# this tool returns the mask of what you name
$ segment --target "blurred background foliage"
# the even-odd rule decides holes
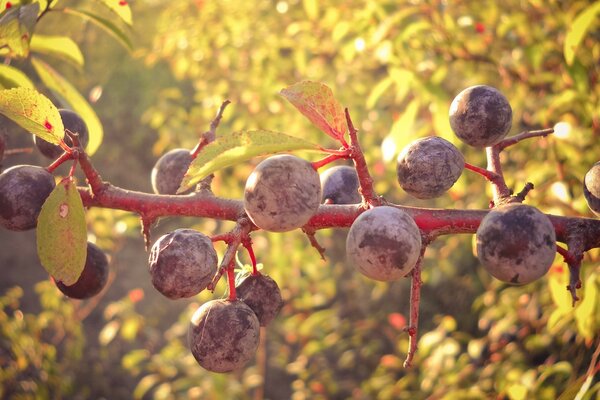
[[[459,91],[473,84],[488,84],[502,90],[514,109],[512,133],[555,126],[556,135],[523,142],[502,154],[508,185],[518,191],[530,180],[536,186],[526,202],[556,215],[593,217],[583,199],[581,183],[586,170],[597,160],[600,131],[600,2],[576,0],[434,1],[407,0],[379,1],[255,0],[129,1],[134,23],[107,8],[123,1],[50,1],[53,11],[44,14],[35,27],[34,35],[57,35],[72,39],[85,62],[66,62],[56,55],[59,46],[41,56],[83,95],[103,125],[104,140],[92,159],[107,181],[130,189],[150,191],[150,169],[161,154],[175,147],[192,148],[226,98],[232,101],[217,132],[262,128],[285,132],[329,147],[336,146],[277,94],[284,87],[301,80],[323,81],[353,116],[379,193],[394,203],[424,207],[487,208],[492,192],[481,177],[466,171],[449,193],[436,200],[416,200],[403,193],[395,181],[395,157],[408,142],[427,135],[440,135],[457,145],[471,164],[485,166],[485,153],[463,145],[453,137],[447,118],[450,101]],[[486,274],[473,254],[473,235],[442,236],[428,249],[424,263],[419,350],[412,370],[401,367],[409,343],[403,330],[408,318],[409,282],[381,283],[367,280],[344,263],[345,230],[319,231],[316,238],[328,250],[324,262],[300,232],[253,235],[254,247],[264,271],[278,282],[287,305],[273,324],[264,330],[257,357],[245,370],[227,375],[209,373],[197,366],[186,346],[187,323],[193,310],[206,300],[226,295],[223,281],[214,294],[204,293],[190,300],[171,301],[161,297],[151,286],[137,217],[118,211],[91,209],[87,215],[90,237],[111,255],[110,286],[97,298],[83,302],[66,299],[54,288],[36,258],[34,232],[0,232],[0,398],[29,399],[143,398],[148,399],[512,399],[600,398],[600,382],[586,374],[598,345],[600,325],[600,251],[587,252],[582,269],[581,301],[573,308],[566,287],[569,272],[559,257],[546,277],[522,288],[501,284]],[[218,172],[212,184],[216,195],[240,199],[245,179],[258,160]],[[35,87],[53,97],[57,105],[69,105],[32,66],[33,55],[4,54],[5,64],[23,72]],[[188,218],[163,219],[153,231],[154,239],[177,227],[193,227],[209,235],[226,231],[232,223]],[[3,118],[9,148],[31,147],[31,138]],[[21,153],[4,159],[4,167],[24,163],[44,165],[49,163],[36,153]],[[26,6],[30,1],[1,1],[0,8]],[[87,18],[60,10],[86,10]],[[250,261],[240,252],[240,266]]]

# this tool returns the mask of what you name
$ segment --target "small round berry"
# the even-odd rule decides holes
[[[172,299],[186,298],[196,295],[206,288],[211,281],[217,270],[218,258],[210,238],[200,232],[190,229],[178,229],[159,238],[152,247],[149,259],[149,269],[154,287],[165,296]]]
[[[80,116],[73,111],[66,109],[58,109],[63,123],[64,128],[72,133],[78,133],[80,145],[85,149],[89,141],[89,132],[86,124]],[[53,144],[42,139],[35,135],[34,136],[34,142],[39,151],[45,156],[51,159],[55,159],[62,155],[64,151],[60,146]],[[73,145],[71,138],[65,134],[62,138],[69,147]]]
[[[326,170],[320,176],[323,202],[328,201],[332,204],[356,204],[362,202],[362,197],[358,191],[359,187],[359,181],[355,168],[348,166],[336,166]]]
[[[401,209],[389,206],[379,206],[366,211],[359,216],[352,224],[347,236],[346,249],[347,257],[358,269],[362,273],[369,278],[381,281],[391,281],[400,279],[410,273],[416,264],[421,250],[421,236],[419,228],[411,217]]]
[[[503,139],[510,130],[512,123],[512,109],[506,97],[495,88],[484,85],[476,85],[468,88],[459,93],[451,103],[449,114],[451,127],[458,138],[467,144],[478,148],[491,146]]]
[[[275,232],[285,232],[301,227],[306,224],[319,208],[321,197],[321,188],[319,175],[310,162],[292,155],[277,155],[268,158],[259,163],[247,180],[244,195],[244,208],[249,217],[255,225],[264,230]]]
[[[69,297],[77,299],[86,299],[94,296],[100,292],[106,285],[108,278],[108,259],[105,253],[93,243],[88,242],[87,247],[87,254],[84,268],[79,278],[74,284],[69,286],[65,285],[61,282],[56,282],[56,285],[62,293]]]
[[[261,326],[267,326],[276,316],[283,306],[283,301],[280,290],[276,282],[267,275],[260,274],[258,275],[251,275],[247,277],[236,287],[236,291],[238,298],[248,305],[256,314]]]
[[[584,196],[589,207],[591,211],[593,211],[596,216],[600,216],[600,162],[596,162],[585,175],[583,184],[583,188]]]
[[[188,339],[190,350],[200,366],[210,371],[219,373],[230,372],[246,365],[253,357],[258,346],[260,325],[257,316],[248,305],[241,301],[213,300],[201,305],[192,316],[188,332]]]
[[[397,161],[397,177],[401,187],[410,194],[420,199],[426,199],[439,197],[452,187],[461,175],[464,168],[464,157],[452,143],[440,137],[427,137],[414,141],[405,147],[400,154]]]
[[[477,256],[485,268],[491,275],[504,282],[515,284],[527,284],[540,278],[548,271],[556,255],[556,239],[554,227],[547,216],[534,207],[518,203],[511,203],[492,210],[484,217],[476,233],[477,249]]]
[[[37,218],[46,199],[55,187],[55,181],[53,176],[45,169],[37,166],[25,165],[19,165],[6,169],[0,176],[0,224],[9,230],[20,231],[31,229],[37,227]]]
[[[152,188],[156,194],[174,195],[178,190],[184,176],[193,160],[193,158],[189,150],[185,149],[175,149],[166,153],[159,158],[152,170],[151,177]],[[191,193],[194,189],[190,189],[183,194]]]

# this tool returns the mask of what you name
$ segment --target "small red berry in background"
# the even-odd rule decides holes
[[[12,3],[11,2],[7,2],[5,8],[6,9],[8,9],[12,7]]]
[[[477,22],[475,25],[475,29],[477,33],[483,33],[485,30],[485,25],[481,22]]]
[[[123,0],[121,0],[120,2],[119,0],[119,5],[122,6],[124,6],[128,4],[127,1]]]

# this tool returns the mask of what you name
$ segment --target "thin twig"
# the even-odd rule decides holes
[[[409,335],[409,349],[403,365],[406,368],[410,368],[418,347],[418,329],[419,317],[420,295],[420,290],[422,285],[421,272],[423,258],[429,241],[427,239],[422,245],[420,254],[415,266],[412,271],[411,280],[410,305],[409,327],[406,329]]]
[[[215,117],[211,122],[209,130],[203,133],[200,138],[198,144],[190,152],[192,158],[196,158],[202,149],[208,144],[214,141],[216,136],[216,130],[222,118],[225,108],[232,102],[229,100],[225,100],[219,108]]]
[[[310,242],[312,247],[316,249],[319,253],[321,257],[321,259],[325,261],[326,260],[325,255],[326,249],[319,244],[317,240],[315,235],[316,231],[314,229],[306,228],[302,228],[303,231],[307,236]]]
[[[530,131],[525,131],[513,136],[506,138],[500,142],[493,147],[497,147],[499,151],[501,151],[508,147],[526,139],[537,137],[545,137],[555,132],[553,128],[549,128],[547,129],[538,130]]]

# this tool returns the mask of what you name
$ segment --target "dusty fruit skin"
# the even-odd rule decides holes
[[[81,146],[85,149],[89,141],[89,134],[87,126],[81,117],[73,111],[66,109],[58,109],[65,129],[73,133],[78,133]],[[39,151],[45,156],[51,159],[57,159],[64,151],[60,146],[53,144],[42,139],[35,135],[34,136],[34,142]],[[67,145],[72,146],[72,141],[65,133],[63,139]]]
[[[53,176],[45,169],[37,166],[25,165],[19,165],[6,169],[0,176],[0,224],[9,230],[20,231],[31,229],[36,227],[39,214],[42,206],[46,199],[55,187],[55,181]]]
[[[322,194],[322,202],[328,201],[332,204],[356,204],[361,202],[362,198],[358,191],[359,185],[359,180],[355,168],[348,166],[336,166],[327,170],[320,175]]]
[[[476,233],[477,251],[477,256],[485,268],[491,275],[504,282],[514,284],[526,284],[537,280],[547,272],[555,258],[556,250],[556,237],[554,227],[547,216],[534,207],[518,203],[512,203],[492,210],[484,217]]]
[[[362,213],[353,223],[348,233],[346,244],[346,253],[349,260],[366,276],[372,279],[382,281],[391,281],[400,279],[410,273],[418,260],[421,248],[421,236],[419,228],[411,217],[404,211],[394,207],[386,206],[379,206]]]
[[[596,216],[600,216],[600,162],[596,162],[590,169],[586,174],[584,178],[583,187],[584,196],[588,205],[590,209]]]
[[[108,275],[108,259],[105,253],[93,243],[88,242],[87,247],[87,253],[85,266],[78,280],[74,284],[69,286],[65,285],[61,282],[56,282],[56,285],[62,293],[69,297],[77,299],[86,299],[94,296],[100,292],[107,283]]]
[[[259,163],[247,180],[244,195],[244,209],[254,224],[265,230],[275,232],[285,232],[301,227],[306,224],[316,212],[319,206],[321,198],[321,188],[319,175],[312,165],[307,161],[292,155],[277,155],[268,158]]]
[[[165,296],[172,299],[186,298],[196,295],[207,287],[217,270],[218,257],[209,237],[197,231],[190,229],[178,229],[159,238],[154,244],[151,250],[149,260],[149,269],[154,287]]]
[[[420,199],[426,199],[439,197],[452,187],[461,175],[464,168],[464,157],[452,143],[440,137],[427,137],[414,141],[405,147],[400,154],[397,161],[397,178],[400,185],[406,192]]]
[[[276,316],[283,306],[283,301],[280,290],[276,282],[267,275],[260,274],[258,275],[251,275],[247,277],[236,287],[236,291],[238,298],[248,305],[254,311],[258,318],[260,326],[267,326]]]
[[[189,150],[185,149],[174,149],[161,156],[153,168],[151,174],[151,182],[153,190],[156,194],[163,194],[172,195],[176,194],[184,176],[188,169],[193,159]],[[194,189],[191,189],[183,194],[191,193]]]
[[[188,343],[191,351],[200,366],[210,371],[222,373],[231,371],[241,368],[251,360],[255,353],[259,342],[259,322],[257,316],[248,305],[241,301],[217,300],[212,300],[199,307],[191,318],[188,333]]]
[[[452,102],[449,110],[450,124],[454,132],[464,143],[479,148],[493,145],[505,137],[511,128],[512,122],[512,109],[506,97],[495,88],[484,85],[477,85],[465,89],[456,96]]]

